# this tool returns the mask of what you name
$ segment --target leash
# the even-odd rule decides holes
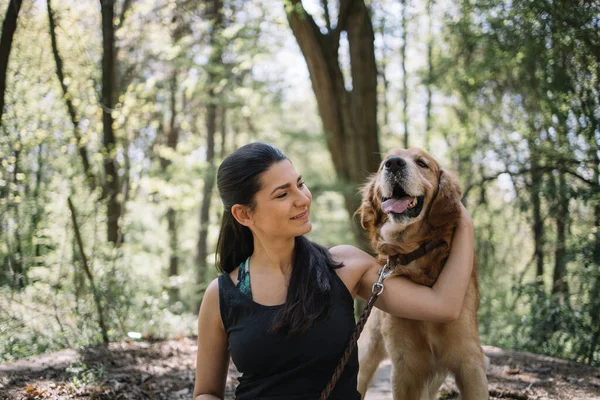
[[[388,257],[388,261],[379,271],[378,281],[373,284],[372,288],[372,292],[368,300],[367,305],[362,314],[354,330],[349,343],[336,368],[332,377],[320,396],[320,400],[326,400],[330,394],[344,369],[356,345],[362,331],[372,310],[374,304],[378,297],[383,293],[384,289],[383,281],[392,274],[395,268],[391,261],[392,257]],[[414,251],[405,255],[400,254],[393,257],[398,265],[407,265],[431,251],[439,247],[448,244],[443,240],[439,239],[424,244]]]
[[[356,346],[357,342],[370,314],[374,304],[378,297],[383,293],[384,289],[383,281],[390,276],[394,269],[394,267],[390,265],[388,257],[388,262],[380,269],[379,274],[378,281],[373,284],[372,288],[372,292],[367,303],[367,305],[362,314],[357,325],[354,330],[349,343],[344,353],[337,366],[331,379],[321,394],[320,400],[327,400],[345,367],[353,351]]]

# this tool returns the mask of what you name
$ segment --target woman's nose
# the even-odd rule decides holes
[[[299,207],[305,206],[309,205],[311,201],[311,197],[309,193],[305,193],[304,191],[299,191],[299,193],[296,199],[295,205]]]

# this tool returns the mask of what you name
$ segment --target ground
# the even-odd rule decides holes
[[[0,364],[0,399],[192,399],[196,346],[193,338],[181,338],[177,340],[149,342],[125,342],[111,344],[108,349],[98,348],[78,351],[68,350],[28,358],[10,363]],[[600,370],[584,365],[535,354],[505,350],[489,346],[483,347],[490,360],[488,375],[491,399],[520,399],[600,400]],[[365,400],[391,400],[389,377],[391,367],[389,362],[383,362]],[[438,396],[438,400],[455,399],[459,397],[450,377]],[[227,399],[233,399],[232,393],[237,382],[235,369],[231,367],[227,383]]]

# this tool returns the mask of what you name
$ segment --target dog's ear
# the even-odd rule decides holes
[[[442,226],[450,222],[455,221],[460,217],[460,205],[462,194],[457,178],[444,169],[440,169],[438,184],[438,189],[429,208],[428,223],[434,228]]]
[[[360,222],[362,227],[369,232],[377,227],[383,218],[383,214],[380,205],[380,200],[376,186],[377,175],[372,175],[367,182],[361,189],[362,197],[361,205],[355,214],[360,214]]]

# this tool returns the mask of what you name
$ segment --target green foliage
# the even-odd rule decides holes
[[[592,283],[600,280],[600,268],[594,266],[583,270],[576,278],[589,283],[583,286],[584,292],[573,295],[569,302],[564,302],[559,297],[547,294],[537,282],[523,284],[513,287],[512,293],[507,296],[513,298],[509,301],[496,299],[482,299],[481,312],[482,337],[485,343],[493,344],[500,347],[518,349],[586,363],[596,366],[600,365],[600,350],[597,342],[598,326],[592,317],[600,304],[597,299],[591,299],[585,289],[591,291]]]
[[[483,3],[460,1],[448,16],[445,27],[447,51],[436,60],[436,85],[456,100],[454,105],[457,123],[448,123],[447,136],[455,145],[455,158],[467,195],[477,226],[481,300],[480,317],[481,334],[485,342],[505,347],[528,350],[598,365],[598,328],[600,321],[594,305],[600,283],[597,273],[598,259],[592,250],[599,247],[598,227],[600,210],[589,198],[596,198],[599,189],[598,119],[598,82],[600,71],[597,42],[599,6],[582,2],[494,1]],[[569,289],[556,290],[555,285],[565,279]],[[560,278],[556,269],[562,265],[566,273],[565,278]],[[562,236],[556,232],[562,222]]]
[[[96,385],[100,383],[105,379],[106,375],[106,370],[103,365],[95,366],[97,367],[90,368],[84,363],[74,364],[76,365],[71,364],[67,367],[65,371],[72,374],[72,382],[75,388],[84,387],[90,385]]]
[[[217,195],[212,198],[208,232],[208,269],[204,280],[196,281],[199,213],[207,165],[207,104],[215,104],[219,111],[215,150],[216,165],[233,149],[259,139],[279,146],[292,160],[313,194],[311,239],[326,246],[354,242],[342,194],[359,190],[340,183],[335,175],[303,59],[290,33],[285,13],[311,14],[324,27],[317,3],[260,3],[234,0],[223,2],[223,30],[216,36],[208,35],[215,23],[207,19],[206,4],[139,0],[117,4],[117,95],[113,115],[116,145],[107,151],[102,144],[102,108],[99,104],[102,50],[99,9],[75,2],[53,2],[58,26],[57,38],[65,69],[65,82],[77,114],[76,120],[95,175],[103,177],[106,158],[114,156],[123,188],[118,197],[125,209],[120,221],[124,241],[118,246],[106,243],[106,194],[100,186],[91,190],[86,182],[78,146],[56,74],[52,55],[45,4],[32,2],[23,8],[11,57],[0,146],[0,361],[6,361],[63,348],[80,348],[101,343],[97,312],[76,240],[66,198],[73,198],[84,249],[105,316],[110,340],[126,340],[128,331],[141,332],[144,338],[195,334],[197,308],[208,282],[215,278],[214,251],[222,208]],[[593,3],[494,0],[485,2],[461,1],[433,5],[433,41],[431,70],[423,59],[425,4],[414,3],[409,13],[407,50],[411,144],[424,145],[423,85],[433,84],[431,153],[460,177],[465,201],[475,220],[481,298],[480,327],[484,343],[548,354],[599,365],[600,256],[599,121],[600,58],[598,39],[600,9]],[[387,93],[381,84],[380,95],[387,99],[379,139],[382,152],[401,145],[402,77],[393,71],[400,65],[400,22],[387,17],[400,14],[398,1],[371,1],[379,62],[386,65]],[[552,294],[557,248],[563,245],[569,292]],[[103,373],[82,365],[71,367],[75,386],[101,378]],[[350,69],[344,39],[337,55],[344,70]],[[536,277],[536,239],[541,250],[543,274]],[[177,239],[172,241],[168,210],[174,210]],[[567,226],[562,244],[555,232],[561,219]],[[539,212],[541,237],[534,239],[535,210]],[[172,256],[178,259],[178,274],[168,273]],[[176,146],[167,141],[173,129],[178,133]],[[121,15],[123,3],[132,5]]]

